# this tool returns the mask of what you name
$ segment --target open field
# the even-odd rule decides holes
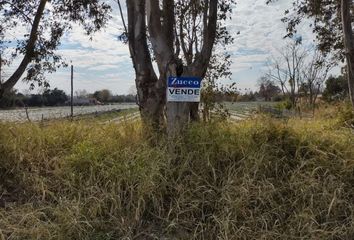
[[[308,120],[291,119],[284,121],[262,116],[258,116],[246,121],[203,123],[192,125],[183,136],[172,143],[177,154],[171,154],[165,135],[145,140],[139,121],[101,124],[91,121],[57,121],[45,126],[35,123],[22,123],[18,124],[0,123],[0,239],[151,239],[354,239],[354,130],[346,128],[336,112],[325,118]]]
[[[96,119],[107,120],[113,119],[121,116],[120,115],[119,110],[127,110],[124,112],[134,113],[138,110],[136,104],[115,104],[113,105],[83,106],[74,106],[74,115],[76,119],[90,118],[90,116],[94,116]],[[225,102],[224,105],[231,115],[231,119],[244,119],[250,116],[255,113],[260,106],[274,106],[274,103],[264,102],[237,102],[233,103],[229,102]],[[32,108],[28,108],[29,117],[31,121],[39,121],[43,119],[47,120],[54,119],[60,119],[68,117],[70,114],[70,107],[54,107]],[[25,109],[15,109],[13,110],[0,110],[0,121],[17,122],[23,122],[28,121]]]
[[[54,107],[32,108],[28,108],[28,114],[31,121],[39,121],[43,119],[56,119],[65,118],[70,116],[70,106],[65,106],[63,107]],[[126,103],[122,104],[103,105],[89,106],[74,106],[74,116],[86,115],[90,114],[108,112],[133,108],[137,108],[137,105],[133,103]],[[28,121],[25,109],[16,109],[14,110],[0,110],[0,121],[21,122]]]
[[[274,106],[277,104],[274,102],[258,102],[254,101],[256,102],[224,102],[225,107],[231,111],[235,112],[244,113],[251,112],[258,109],[261,106]]]
[[[248,118],[255,114],[259,109],[261,107],[274,107],[276,103],[272,102],[224,102],[223,104],[224,106],[228,111],[230,115],[230,119],[233,120],[240,120]]]

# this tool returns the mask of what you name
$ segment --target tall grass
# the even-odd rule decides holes
[[[45,127],[36,124],[0,125],[0,239],[305,239],[354,239],[354,135],[349,129],[337,127],[334,120],[290,120],[285,122],[264,117],[260,117],[253,120],[236,123],[222,123],[196,124],[189,129],[182,138],[174,142],[175,154],[171,155],[163,136],[155,147],[142,137],[139,124],[101,125],[84,122],[56,122]]]

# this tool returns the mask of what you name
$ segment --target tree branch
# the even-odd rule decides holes
[[[148,27],[150,35],[150,39],[153,47],[160,74],[160,77],[164,78],[164,76],[168,67],[169,63],[173,62],[174,58],[173,50],[169,46],[169,40],[165,39],[165,35],[162,28],[161,21],[161,11],[159,5],[159,0],[147,0],[146,11]],[[170,4],[170,2],[167,3]],[[167,23],[170,24],[172,23]]]
[[[194,72],[197,72],[199,76],[204,77],[208,68],[209,60],[212,54],[212,51],[216,36],[217,21],[217,17],[218,1],[205,0],[207,7],[209,4],[209,14],[207,14],[205,10],[204,15],[204,23],[206,23],[206,19],[207,17],[208,21],[206,28],[204,25],[203,39],[203,43],[200,54],[197,55],[195,59],[192,67]]]
[[[4,91],[8,91],[10,89],[14,87],[25,71],[29,63],[32,61],[35,48],[35,45],[38,38],[38,30],[40,23],[42,17],[44,12],[47,1],[48,0],[41,0],[36,13],[32,26],[28,42],[26,47],[26,51],[23,59],[20,64],[16,70],[7,81],[0,86],[0,97]]]
[[[117,4],[118,4],[121,17],[122,21],[126,34],[128,34],[127,26],[126,25],[122,10],[120,2],[120,0],[117,0]]]
[[[163,33],[167,42],[167,44],[170,49],[174,49],[174,35],[171,31],[171,29],[174,29],[175,21],[174,1],[172,0],[163,0]]]

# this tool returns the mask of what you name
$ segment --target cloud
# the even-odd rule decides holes
[[[116,93],[127,93],[134,82],[135,75],[130,56],[128,46],[119,41],[118,37],[123,31],[123,26],[116,1],[112,0],[106,0],[106,2],[111,3],[113,7],[112,16],[106,28],[94,34],[93,39],[90,39],[79,26],[75,25],[71,32],[67,33],[63,39],[60,47],[59,52],[69,63],[71,60],[75,67],[76,89],[86,89],[89,91],[93,91],[97,89],[107,88]],[[292,5],[292,0],[284,0],[278,1],[266,6],[266,0],[239,0],[233,10],[232,20],[226,23],[228,29],[235,37],[235,41],[233,45],[227,47],[228,51],[232,54],[233,63],[231,67],[233,74],[232,79],[244,87],[254,88],[256,81],[262,74],[262,70],[267,59],[272,55],[276,54],[277,50],[285,44],[283,37],[286,33],[286,25],[280,21],[286,9],[291,9]],[[61,69],[56,73],[49,76],[51,85],[68,90],[69,69]],[[299,28],[299,34],[301,34],[305,43],[310,43],[314,41],[314,36],[308,26],[309,21],[305,21]],[[17,87],[21,89],[29,88],[27,84],[20,83]],[[126,15],[126,8],[122,10]],[[124,1],[121,2],[125,8]]]
[[[117,69],[117,65],[109,64],[105,64],[107,65],[100,65],[88,68],[90,69],[88,70],[95,71],[105,71],[113,69]]]
[[[240,82],[243,87],[252,88],[254,89],[258,78],[264,73],[264,69],[267,59],[274,55],[277,55],[279,50],[288,42],[283,38],[286,34],[286,26],[281,20],[284,16],[285,10],[292,8],[292,0],[275,1],[274,3],[267,5],[265,0],[255,0],[251,1],[238,1],[233,13],[232,20],[227,23],[228,30],[235,36],[235,43],[227,48],[230,53],[231,51],[233,63],[231,69],[233,74],[232,78],[238,85]],[[304,44],[313,44],[314,36],[309,26],[310,20],[305,20],[298,28],[298,33],[302,36]]]

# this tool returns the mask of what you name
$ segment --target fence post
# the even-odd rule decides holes
[[[73,65],[71,65],[71,102],[70,100],[71,104],[71,120],[73,120]]]

